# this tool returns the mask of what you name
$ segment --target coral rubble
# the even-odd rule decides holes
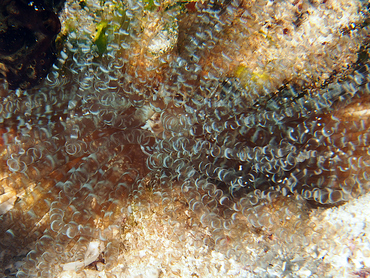
[[[354,259],[339,271],[334,259],[341,245],[330,240],[329,230],[341,237],[338,225],[326,219],[337,206],[355,203],[358,197],[366,198],[370,186],[369,111],[370,98],[368,52],[368,3],[354,0],[350,1],[194,1],[79,1],[68,0],[59,13],[61,28],[57,41],[62,49],[46,78],[32,89],[27,86],[15,89],[23,78],[20,74],[16,83],[8,79],[0,84],[0,162],[0,270],[5,275],[23,277],[190,277],[324,277],[359,273],[370,266],[367,259]],[[348,250],[362,253],[357,233]],[[0,40],[9,40],[3,31]],[[58,33],[54,23],[52,35]],[[149,267],[140,272],[142,265]]]

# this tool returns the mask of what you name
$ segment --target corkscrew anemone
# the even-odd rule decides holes
[[[296,277],[321,277],[327,274],[331,266],[323,262],[323,253],[334,249],[318,220],[323,208],[340,205],[367,193],[369,189],[369,85],[367,7],[360,1],[295,1],[291,2],[239,1],[214,2],[88,1],[79,3],[69,0],[60,13],[62,50],[52,70],[41,84],[32,89],[13,91],[10,83],[1,83],[1,118],[0,251],[2,272],[16,272],[18,277],[54,277],[70,275],[90,275],[93,267],[111,278],[141,275],[189,277],[194,274],[204,277],[241,275],[259,277],[292,275]],[[138,259],[152,267],[139,274],[134,266]],[[178,267],[180,263],[194,266],[189,270]],[[197,263],[210,265],[210,269],[195,267]],[[160,265],[149,260],[156,257]],[[189,255],[186,259],[180,250]]]

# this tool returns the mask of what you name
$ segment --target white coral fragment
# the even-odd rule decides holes
[[[82,262],[81,260],[62,264],[62,267],[64,271],[72,271],[89,265],[98,259],[100,253],[104,251],[104,244],[100,241],[93,241],[89,243],[89,244],[84,257],[84,259]]]

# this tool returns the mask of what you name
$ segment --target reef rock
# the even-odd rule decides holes
[[[3,59],[2,73],[8,80],[0,84],[0,270],[4,276],[33,277],[334,277],[363,276],[369,267],[366,204],[370,187],[369,112],[370,99],[368,45],[369,4],[362,1],[258,1],[109,1],[69,1],[59,11],[59,19],[47,9],[43,10],[51,24],[47,29],[42,20],[31,27],[19,19],[18,27],[7,28],[1,35],[3,56],[29,59],[22,52],[28,42],[31,52],[42,54],[33,42],[41,42],[48,50],[62,22],[57,40],[62,47],[50,71],[37,87],[27,86],[14,90],[26,78],[21,75],[22,70],[9,71],[11,60]],[[6,33],[20,28],[31,36],[10,40]],[[29,17],[39,18],[34,3]],[[34,31],[46,36],[36,41]],[[7,78],[12,71],[18,81]],[[22,2],[8,1],[19,8]],[[354,213],[359,205],[363,213]]]

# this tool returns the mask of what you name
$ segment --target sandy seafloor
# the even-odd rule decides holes
[[[370,193],[357,199],[352,200],[342,206],[330,208],[323,211],[315,211],[311,216],[311,221],[325,228],[323,236],[327,238],[326,243],[321,251],[313,250],[311,256],[320,259],[317,267],[324,270],[323,276],[315,276],[316,269],[302,268],[297,271],[286,271],[288,262],[282,260],[276,264],[280,265],[279,269],[268,271],[259,267],[253,269],[245,266],[231,258],[227,258],[224,254],[214,251],[209,252],[206,247],[195,248],[191,233],[186,234],[183,238],[182,247],[171,242],[171,237],[166,234],[167,225],[158,225],[156,231],[142,231],[148,236],[140,248],[127,251],[115,261],[116,266],[107,274],[104,269],[104,264],[100,263],[94,270],[85,270],[87,277],[110,277],[112,273],[119,277],[146,277],[150,278],[165,277],[236,277],[240,278],[265,277],[335,277],[339,278],[354,277],[368,277],[370,270]],[[73,271],[64,271],[59,277],[64,278],[81,277]],[[155,215],[134,217],[139,222],[148,217],[155,217]],[[169,261],[168,257],[176,252],[176,259]],[[128,241],[132,236],[128,234]]]

